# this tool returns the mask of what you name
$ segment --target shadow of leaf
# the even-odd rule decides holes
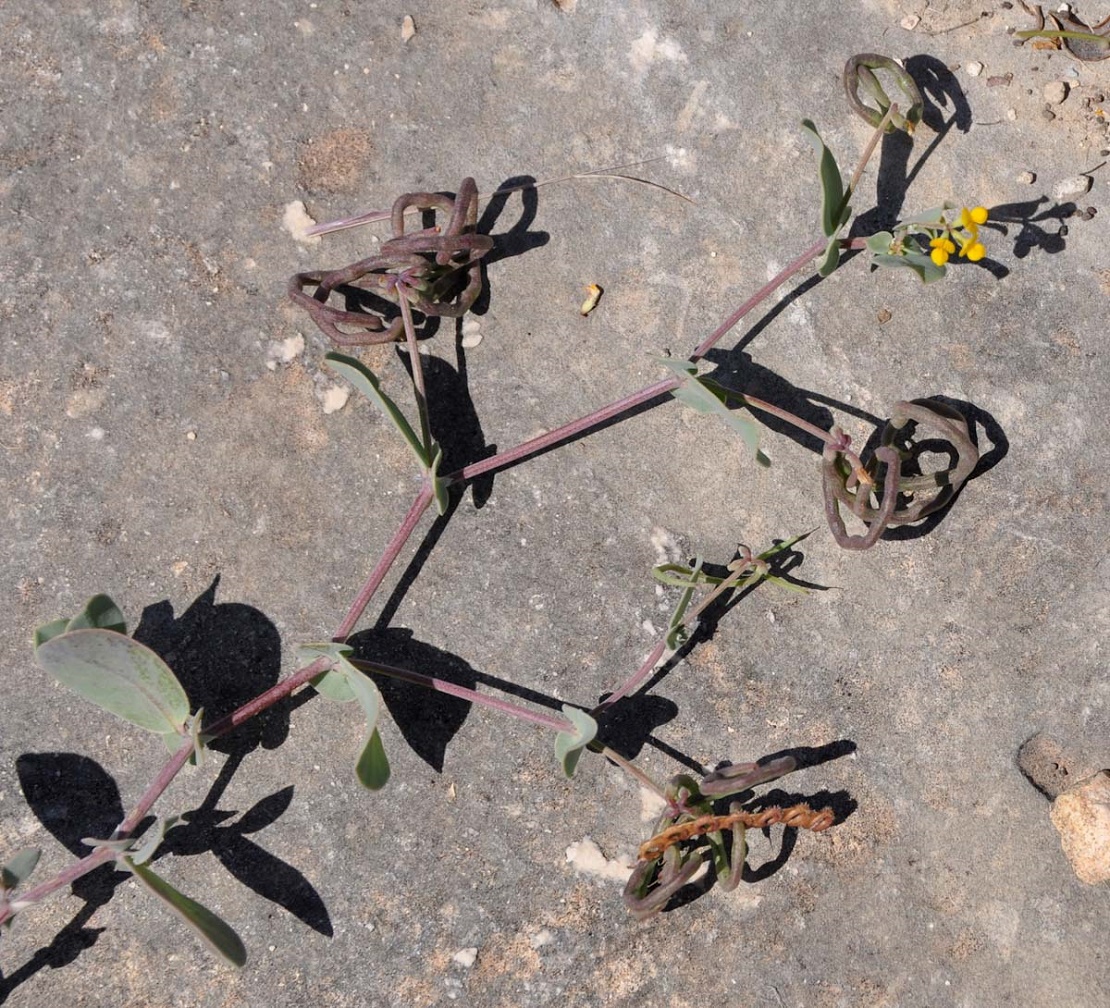
[[[261,611],[239,603],[214,603],[220,576],[175,620],[171,602],[165,601],[146,606],[133,636],[157,652],[171,667],[187,693],[193,710],[203,707],[208,724],[273,686],[280,676],[280,637],[272,622]],[[210,745],[214,751],[244,755],[258,746],[271,750],[282,744],[288,734],[289,712],[296,703],[287,701],[276,705]]]

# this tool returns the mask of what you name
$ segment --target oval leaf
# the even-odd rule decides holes
[[[184,690],[170,669],[155,652],[141,643],[113,631],[101,629],[82,629],[67,632],[44,641],[35,651],[36,662],[63,684],[105,710],[141,728],[161,734],[182,731],[189,713],[189,702]]]
[[[213,912],[180,892],[150,869],[125,857],[121,859],[123,866],[129,869],[146,889],[158,898],[177,916],[197,932],[211,949],[235,966],[242,966],[246,960],[245,947],[236,932]]]
[[[575,730],[558,732],[555,743],[556,755],[567,777],[572,777],[583,750],[597,736],[598,728],[597,721],[584,711],[564,704],[561,711],[573,725]]]

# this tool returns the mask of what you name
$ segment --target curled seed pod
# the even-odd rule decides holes
[[[867,549],[874,545],[888,527],[914,523],[948,504],[971,475],[979,461],[979,453],[972,439],[967,419],[956,410],[933,400],[919,399],[897,403],[881,434],[881,443],[867,469],[868,482],[849,466],[836,446],[825,447],[822,468],[826,516],[834,538],[843,549]],[[903,476],[903,466],[932,450],[927,444],[912,442],[910,435],[916,427],[933,429],[955,451],[956,459],[951,468],[927,474]],[[862,535],[849,535],[841,513],[842,506],[865,524],[868,530]],[[881,471],[881,495],[875,488]]]
[[[380,253],[337,270],[298,273],[289,281],[288,297],[307,311],[312,319],[335,346],[382,344],[403,338],[402,319],[371,308],[358,312],[338,309],[327,303],[333,292],[353,294],[364,292],[398,307],[402,298],[427,317],[462,317],[472,306],[483,288],[479,260],[494,247],[490,236],[474,233],[477,220],[477,190],[473,179],[466,178],[454,198],[437,193],[407,193],[395,200],[391,214],[393,237],[382,245]],[[407,210],[433,210],[448,217],[447,225],[409,232],[404,229]]]
[[[864,53],[853,56],[847,61],[842,78],[846,94],[851,108],[873,127],[878,127],[892,104],[899,103],[899,109],[891,118],[886,128],[887,133],[899,128],[910,135],[921,120],[924,108],[922,96],[913,79],[905,69],[891,58],[873,53]],[[891,98],[875,73],[875,69],[889,73],[901,94]],[[861,93],[875,102],[875,108],[865,102]]]

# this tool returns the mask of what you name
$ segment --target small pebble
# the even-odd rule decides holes
[[[1006,118],[1010,121],[1015,121],[1017,118],[1017,110],[1014,108],[1009,108],[1006,113]]]
[[[473,966],[476,960],[478,951],[477,947],[469,947],[458,950],[452,957],[452,961],[456,964],[464,968],[468,969]]]
[[[1085,194],[1090,190],[1093,181],[1091,177],[1086,175],[1079,175],[1059,181],[1054,185],[1051,194],[1053,199],[1058,201]]]
[[[470,349],[479,345],[482,341],[483,337],[480,324],[476,318],[468,317],[462,324],[460,343],[463,348]]]
[[[191,430],[185,433],[186,439],[190,441],[195,441],[197,437],[196,431]]]
[[[1046,107],[1041,110],[1041,118],[1047,121],[1051,121],[1056,118],[1056,114],[1049,108]]]
[[[321,396],[323,413],[328,414],[336,412],[345,406],[349,397],[349,392],[346,388],[339,386],[333,386],[326,389]]]
[[[1016,177],[1016,181],[1021,184],[1030,185],[1036,181],[1036,173],[1029,171],[1023,171]]]
[[[884,324],[892,319],[892,314],[888,309],[884,308],[877,313],[877,320],[880,324]]]
[[[1051,105],[1059,105],[1065,100],[1068,94],[1068,85],[1061,81],[1052,81],[1045,84],[1043,90],[1043,95],[1045,102]]]
[[[976,61],[967,64],[966,70],[969,75],[973,77],[977,77],[981,75],[984,69],[984,64],[980,62]]]
[[[411,15],[407,14],[403,17],[401,29],[401,36],[402,42],[407,43],[416,33],[416,28],[414,20]]]
[[[921,19],[916,15],[909,15],[902,19],[901,23],[901,27],[906,30],[911,31],[918,25]]]

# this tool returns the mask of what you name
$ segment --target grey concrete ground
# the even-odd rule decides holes
[[[1108,765],[1106,427],[1106,64],[1014,44],[1006,29],[1031,25],[1019,6],[996,2],[684,3],[632,0],[315,3],[16,3],[0,8],[2,258],[0,396],[7,627],[1,636],[0,849],[42,845],[41,879],[71,863],[81,837],[108,831],[165,758],[158,741],[84,706],[31,664],[31,629],[106,590],[216,713],[296,667],[296,644],[328,637],[416,491],[406,451],[366,402],[336,405],[321,335],[283,296],[288,275],[369,255],[382,226],[299,245],[282,223],[293,200],[320,222],[474,176],[483,192],[521,175],[544,179],[653,157],[636,171],[697,201],[613,179],[560,183],[508,201],[490,227],[510,254],[490,264],[480,344],[461,353],[450,321],[429,342],[429,366],[455,432],[454,463],[527,438],[661,377],[652,355],[687,349],[817,235],[815,160],[796,123],[810,116],[847,165],[870,133],[847,113],[838,74],[853,52],[882,51],[950,81],[942,138],[923,126],[910,152],[888,143],[882,176],[886,211],[912,213],[946,200],[1010,208],[987,236],[990,268],[963,267],[934,287],[854,261],[727,340],[715,361],[747,385],[864,438],[898,398],[937,395],[971,405],[990,465],[929,533],[846,554],[824,530],[813,446],[770,432],[764,471],[725,429],[670,402],[499,475],[482,509],[467,495],[447,525],[427,520],[366,619],[376,652],[495,692],[499,681],[551,700],[590,704],[632,670],[654,643],[673,598],[658,595],[647,571],[670,551],[728,561],[738,540],[756,547],[815,527],[796,576],[829,589],[802,596],[761,588],[722,619],[715,634],[630,708],[621,738],[652,775],[810,746],[831,757],[782,783],[802,796],[832,793],[851,814],[825,834],[752,836],[752,880],[640,923],[628,919],[616,881],[581,854],[591,837],[613,876],[648,834],[637,785],[595,756],[566,782],[540,729],[394,692],[384,734],[395,777],[382,794],[362,793],[350,770],[362,733],[355,711],[304,698],[184,776],[157,810],[194,813],[156,867],[239,929],[251,956],[241,972],[221,965],[130,881],[97,875],[22,915],[0,944],[3,992],[14,1005],[426,1005],[1093,1006],[1110,990],[1107,888],[1079,882],[1049,821],[1049,803],[1018,770],[1018,747],[1039,731],[1059,741],[1074,772]],[[393,349],[362,354],[400,397],[406,374]],[[1085,171],[1094,181],[1065,220],[1051,189]],[[588,319],[577,312],[591,281],[607,291]],[[856,209],[873,206],[877,163],[866,174]],[[1065,83],[1065,101],[1047,106],[1045,86]]]

